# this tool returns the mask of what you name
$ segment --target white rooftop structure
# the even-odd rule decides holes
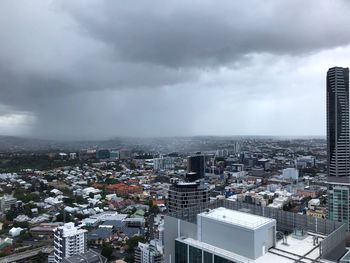
[[[264,225],[266,225],[270,223],[275,221],[274,219],[258,216],[246,213],[220,207],[219,208],[206,212],[199,214],[203,217],[212,218],[210,219],[218,220],[231,224],[236,225],[254,230]]]
[[[223,207],[221,207],[204,212],[197,215],[197,239],[199,242],[214,246],[235,254],[241,255],[250,259],[255,259],[266,253],[276,242],[275,234],[276,230],[276,220],[251,214],[228,209]],[[245,244],[251,244],[248,246]]]
[[[84,229],[80,229],[79,227],[76,227],[74,223],[70,222],[68,223],[67,223],[62,226],[61,226],[57,228],[62,230],[62,237],[67,237],[74,236],[85,233],[88,231]]]

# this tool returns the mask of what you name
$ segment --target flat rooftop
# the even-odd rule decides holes
[[[278,241],[275,248],[268,249],[270,251],[255,261],[257,263],[265,263],[274,262],[289,263],[296,262],[311,263],[316,262],[327,263],[331,262],[324,259],[320,259],[320,251],[319,244],[313,245],[313,236],[307,234],[304,239],[298,239],[289,234],[287,237],[287,243],[285,243],[281,240]],[[320,236],[320,242],[324,237],[325,236]]]
[[[234,225],[240,226],[244,228],[252,229],[253,230],[270,223],[275,222],[275,220],[270,218],[264,217],[259,216],[247,213],[229,209],[222,207],[221,207],[205,212],[198,214],[203,217],[221,221],[227,223]]]
[[[320,259],[320,252],[319,245],[313,245],[313,237],[310,235],[308,233],[304,239],[298,239],[289,234],[287,237],[287,243],[283,243],[283,241],[279,240],[274,248],[270,248],[268,252],[264,255],[254,260],[248,258],[223,249],[214,246],[191,238],[182,237],[175,239],[188,245],[199,248],[206,251],[219,255],[225,258],[238,263],[269,263],[273,262],[284,263],[293,263],[297,262],[306,263],[315,263],[313,262],[327,263],[334,262]],[[320,240],[324,239],[320,236]]]

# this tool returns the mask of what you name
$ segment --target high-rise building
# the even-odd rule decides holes
[[[325,219],[309,217],[285,211],[277,211],[276,209],[223,200],[217,200],[210,204],[211,209],[190,208],[175,215],[165,215],[164,220],[165,231],[164,236],[164,263],[228,263],[269,262],[287,262],[304,261],[306,254],[309,261],[344,262],[338,260],[342,257],[347,259],[350,254],[343,256],[346,252],[345,245],[346,230],[344,224]]]
[[[196,173],[196,178],[193,179],[199,179],[204,178],[205,174],[205,156],[203,155],[192,155],[194,156],[189,156],[187,162],[188,162],[187,169],[188,173]]]
[[[55,229],[54,234],[54,253],[55,263],[62,262],[63,259],[79,254],[84,254],[87,250],[87,240],[86,236],[88,231],[75,226],[74,223],[67,223]]]
[[[333,67],[328,70],[327,75],[327,143],[328,165],[328,211],[327,215],[329,219],[346,223],[349,229],[349,210],[350,162],[349,105],[349,68]]]
[[[204,206],[208,205],[210,197],[210,192],[208,186],[202,185],[198,182],[178,182],[170,186],[168,193],[168,202],[167,206],[170,213],[179,211],[183,209],[195,206]]]
[[[328,219],[334,220],[335,221],[342,222],[346,223],[348,230],[350,229],[349,224],[349,193],[350,189],[349,185],[342,184],[338,182],[334,182],[330,181],[329,183],[328,192],[328,214],[327,212]]]
[[[110,151],[107,149],[99,149],[101,150],[97,150],[96,153],[96,158],[99,159],[109,159],[111,155]]]
[[[156,246],[155,246],[151,244],[147,244],[141,243],[139,241],[138,246],[135,250],[135,263],[161,263],[162,261],[162,257],[161,253],[157,250]]]
[[[329,69],[327,73],[327,138],[328,160],[328,166],[329,176],[341,177],[350,175],[350,155],[349,122],[349,68],[334,67]]]
[[[246,262],[253,261],[267,253],[269,249],[275,245],[276,241],[276,220],[269,218],[257,216],[220,207],[197,215],[197,234],[194,238],[181,236],[175,240],[175,254],[174,252],[175,263],[180,262],[186,262],[191,263],[198,262],[208,262],[221,263]]]

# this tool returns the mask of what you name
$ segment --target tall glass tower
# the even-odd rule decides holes
[[[341,177],[350,175],[350,152],[349,129],[349,68],[333,67],[328,70],[327,75],[327,136],[328,158],[328,162],[329,176]]]
[[[333,67],[328,70],[327,75],[327,143],[328,165],[328,181],[329,185],[328,190],[328,219],[346,223],[349,230],[349,200],[350,178],[350,156],[349,111],[349,68]]]

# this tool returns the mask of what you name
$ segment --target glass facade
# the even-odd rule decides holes
[[[214,258],[213,259],[213,254],[210,253],[202,250],[195,247],[189,246],[188,245],[178,241],[175,241],[175,263],[229,263],[234,263],[234,262],[221,257],[214,254]]]
[[[214,255],[214,263],[234,263],[234,262],[223,258],[218,256]]]
[[[329,176],[342,177],[347,177],[350,173],[350,149],[349,126],[349,68],[333,67],[328,70],[327,75],[327,142],[328,164],[328,168]]]
[[[187,260],[187,255],[188,247],[187,245],[182,243],[178,241],[175,241],[175,263],[190,263]]]
[[[202,250],[191,246],[189,246],[189,262],[194,263],[202,263]]]
[[[204,259],[203,263],[213,263],[213,255],[211,253],[204,251],[203,255]]]
[[[335,221],[342,222],[346,223],[348,227],[349,223],[349,188],[345,186],[330,186],[329,190],[328,191],[328,218]]]

